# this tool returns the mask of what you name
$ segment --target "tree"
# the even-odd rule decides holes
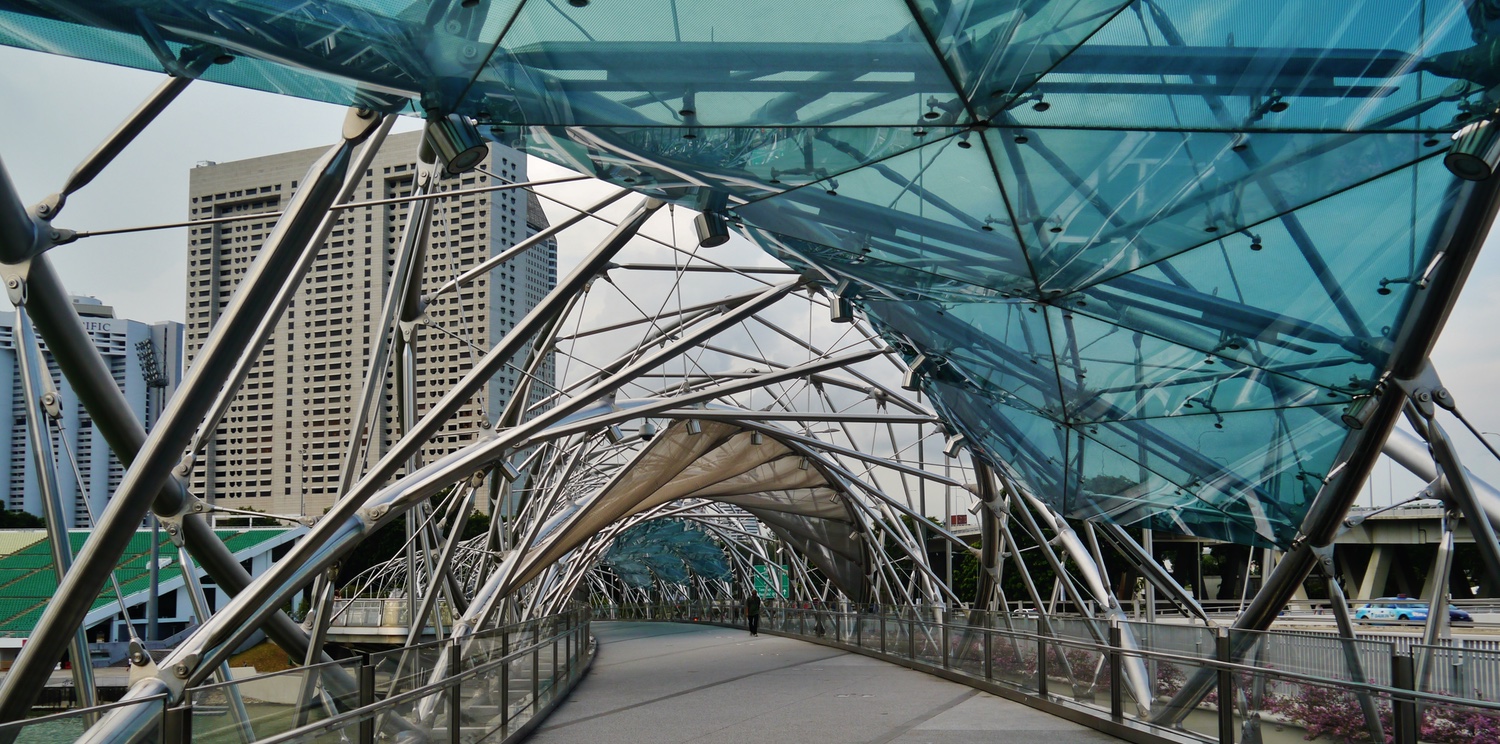
[[[23,511],[15,510],[0,509],[0,529],[29,529],[45,527],[45,522],[42,518]]]

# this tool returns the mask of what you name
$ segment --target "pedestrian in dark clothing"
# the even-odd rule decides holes
[[[747,595],[745,602],[745,610],[749,632],[753,636],[758,636],[759,617],[761,609],[761,600],[757,593],[752,592]]]

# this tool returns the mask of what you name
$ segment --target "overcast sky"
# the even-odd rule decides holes
[[[198,161],[227,161],[329,144],[339,130],[343,108],[201,82],[193,84],[101,177],[70,200],[58,225],[79,231],[186,220],[188,171]],[[0,159],[28,205],[57,190],[71,169],[164,79],[161,75],[0,47]],[[183,320],[185,307],[186,231],[181,229],[86,239],[50,252],[71,292],[96,296],[123,317],[141,320]],[[1500,291],[1500,250],[1490,246],[1482,255],[1433,358],[1467,416],[1483,431],[1500,431],[1500,397],[1494,384],[1500,369],[1500,335],[1495,329]],[[1469,467],[1491,482],[1500,482],[1500,466],[1451,420],[1444,423],[1458,441]],[[1382,463],[1363,502],[1405,498],[1421,484],[1402,473],[1388,480]],[[562,272],[608,228],[594,224],[568,233],[559,249]],[[581,206],[610,190],[596,183],[547,189],[545,193]],[[742,244],[714,257],[735,256],[738,262],[769,261]],[[532,179],[562,174],[562,169],[531,159]],[[661,218],[647,232],[670,242],[673,225]],[[678,209],[676,230],[688,233],[690,214]],[[409,118],[398,124],[398,132],[419,128],[419,121]],[[551,219],[561,219],[568,211],[548,203]],[[611,214],[620,214],[629,205],[621,204]]]

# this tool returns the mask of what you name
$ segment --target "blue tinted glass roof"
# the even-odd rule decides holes
[[[728,215],[750,238],[787,262],[841,281],[878,330],[920,368],[923,388],[946,418],[1009,478],[1070,515],[1284,548],[1352,439],[1341,413],[1386,373],[1466,193],[1440,161],[1454,131],[1496,109],[1486,92],[1500,85],[1500,12],[1464,0],[1319,2],[1144,0],[878,0],[852,5],[821,0],[547,1],[413,2],[340,0],[161,3],[0,0],[0,43],[147,69],[179,71],[213,58],[204,79],[377,110],[471,115],[492,138],[640,192]]]

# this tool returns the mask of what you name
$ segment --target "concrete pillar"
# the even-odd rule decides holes
[[[1362,600],[1369,600],[1382,596],[1389,577],[1395,556],[1394,546],[1378,545],[1372,545],[1371,554],[1357,591],[1353,599]]]

